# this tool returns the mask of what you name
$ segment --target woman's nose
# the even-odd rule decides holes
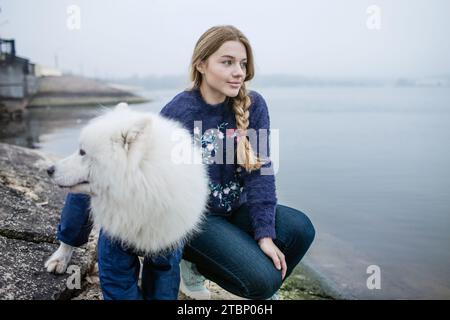
[[[233,76],[236,77],[242,77],[246,74],[245,73],[241,66],[237,65],[237,66],[234,71]]]

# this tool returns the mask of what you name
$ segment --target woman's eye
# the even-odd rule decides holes
[[[241,64],[243,68],[247,68],[247,63],[243,63]]]
[[[227,65],[231,65],[231,61],[229,60],[222,62]]]
[[[87,153],[82,149],[80,149],[79,154],[81,156],[83,156]]]

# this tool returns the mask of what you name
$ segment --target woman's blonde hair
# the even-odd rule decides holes
[[[199,89],[202,82],[202,74],[196,69],[200,62],[205,61],[214,53],[227,41],[239,41],[246,47],[247,61],[246,76],[237,96],[232,98],[233,108],[235,115],[238,132],[241,136],[237,144],[237,162],[249,172],[260,169],[264,163],[254,152],[246,134],[249,124],[249,109],[251,105],[251,100],[247,90],[245,82],[251,80],[254,76],[254,61],[251,47],[249,41],[242,32],[235,27],[230,25],[224,25],[222,26],[214,26],[209,29],[201,36],[197,42],[192,56],[190,68],[190,78],[193,84],[191,89]]]

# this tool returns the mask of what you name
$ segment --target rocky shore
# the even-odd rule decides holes
[[[51,182],[46,173],[46,168],[54,159],[38,151],[0,143],[0,217],[0,300],[11,299],[34,299],[57,300],[63,299],[88,300],[98,300],[102,299],[98,278],[96,255],[97,232],[92,232],[88,244],[76,250],[72,262],[81,279],[80,287],[74,287],[73,278],[74,272],[61,275],[48,274],[44,268],[44,262],[59,245],[55,237],[60,215],[64,202],[65,194]],[[328,299],[332,298],[317,279],[312,276],[308,269],[300,265],[283,285],[280,294],[282,299]],[[207,284],[212,293],[212,298],[217,300],[230,299],[242,299],[227,292],[209,280]],[[179,299],[188,299],[180,293]]]
[[[36,151],[6,144],[0,144],[0,196],[2,200],[0,204],[0,299],[69,299],[75,294],[75,290],[69,289],[66,284],[70,274],[60,276],[47,273],[43,266],[45,261],[58,246],[55,236],[60,214],[64,199],[64,194],[47,178],[46,169],[50,159]],[[85,246],[76,250],[74,257],[73,264],[79,267],[81,279],[85,277],[95,262],[95,240],[93,235],[91,241]]]

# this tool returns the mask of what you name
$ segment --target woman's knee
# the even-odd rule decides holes
[[[266,272],[260,272],[253,275],[251,279],[248,279],[250,284],[245,288],[245,297],[250,299],[259,300],[267,299],[273,296],[280,288],[282,284],[281,272],[275,269],[275,267],[271,264],[270,270],[266,270]]]
[[[281,225],[280,230],[277,230],[278,233],[287,233],[287,237],[290,242],[301,242],[302,245],[309,247],[313,241],[315,237],[316,232],[314,226],[311,221],[305,213],[296,209],[281,205],[277,205],[277,225]]]

